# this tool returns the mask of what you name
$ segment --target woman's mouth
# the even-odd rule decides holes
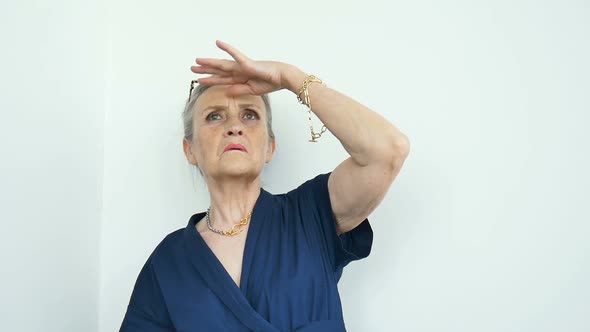
[[[224,152],[231,151],[239,151],[246,152],[247,154],[247,150],[243,145],[239,144],[230,144],[225,147]]]

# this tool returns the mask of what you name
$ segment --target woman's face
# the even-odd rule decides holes
[[[224,178],[239,177],[248,177],[253,179],[259,176],[265,164],[271,161],[275,148],[275,142],[269,138],[266,123],[266,113],[264,103],[261,96],[247,95],[232,97],[226,95],[227,85],[218,85],[211,87],[201,94],[194,105],[193,114],[193,139],[191,143],[185,139],[183,144],[186,157],[190,163],[199,167],[206,178],[210,177],[219,180]],[[230,144],[242,144],[247,151],[232,150],[223,151]]]

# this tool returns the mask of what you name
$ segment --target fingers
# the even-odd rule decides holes
[[[230,74],[226,72],[212,67],[202,66],[191,66],[191,71],[198,74],[203,74],[222,75],[228,75]]]
[[[230,72],[234,70],[238,65],[235,61],[222,59],[206,58],[197,58],[196,63],[200,65],[217,69],[227,72]]]
[[[198,83],[204,85],[230,85],[238,83],[233,76],[224,76],[214,75],[216,76],[212,76],[198,79]]]
[[[237,62],[241,64],[242,63],[249,59],[248,58],[234,47],[226,43],[219,40],[216,40],[216,45],[221,49],[225,51],[231,55],[236,61]]]

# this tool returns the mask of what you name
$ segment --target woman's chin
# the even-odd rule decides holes
[[[248,165],[244,163],[223,163],[218,170],[218,176],[237,177],[241,177],[251,175],[256,175],[257,171],[253,165]]]

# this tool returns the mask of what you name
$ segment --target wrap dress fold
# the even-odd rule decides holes
[[[344,267],[351,262],[367,257],[370,253],[373,240],[373,232],[367,218],[354,229],[338,236],[327,185],[330,173],[318,175],[285,194],[274,195],[262,188],[253,209],[244,250],[240,286],[238,287],[195,228],[196,223],[206,215],[204,211],[191,216],[186,227],[168,234],[150,255],[137,278],[120,331],[125,332],[140,331],[144,332],[245,331],[277,332],[282,331],[315,332],[345,331],[341,303],[337,287]]]

